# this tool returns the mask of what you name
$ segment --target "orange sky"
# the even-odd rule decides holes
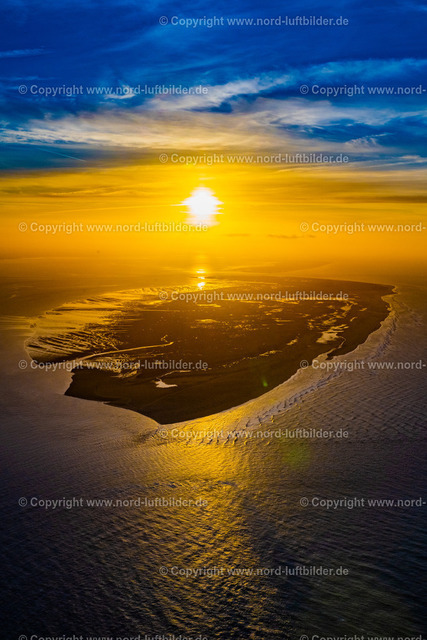
[[[329,262],[345,260],[403,264],[424,261],[425,231],[402,232],[368,231],[366,225],[374,223],[426,225],[424,177],[422,171],[361,170],[357,167],[308,166],[227,164],[209,166],[150,163],[93,169],[23,173],[3,176],[0,181],[1,199],[3,208],[1,242],[2,256],[88,256],[138,256],[177,259],[202,254],[248,263],[259,260],[282,260],[287,263]],[[188,220],[188,211],[182,203],[199,186],[208,187],[223,204],[221,215],[217,216],[218,224],[203,232],[88,232],[86,224],[178,223]],[[67,233],[63,228],[45,234],[44,225],[83,225],[83,230]],[[345,225],[350,232],[352,223],[365,224],[365,229],[352,233],[336,227],[327,234],[320,225]],[[25,232],[18,229],[23,221],[27,226]]]

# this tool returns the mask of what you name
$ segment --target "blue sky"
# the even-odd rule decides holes
[[[427,3],[409,1],[359,2],[340,0],[333,3],[315,2],[259,3],[248,2],[186,3],[152,2],[148,5],[131,0],[98,2],[5,0],[0,11],[1,36],[0,55],[0,136],[4,143],[0,170],[90,165],[117,158],[123,161],[165,150],[272,151],[347,153],[351,161],[377,167],[421,167],[426,154],[426,47]],[[270,18],[299,16],[346,17],[348,26],[226,26],[227,18]],[[206,94],[189,96],[117,95],[88,95],[87,87],[127,87],[169,85],[191,88],[204,86]],[[224,26],[188,28],[170,23],[172,18],[224,18]],[[366,95],[367,87],[415,87],[419,93],[404,95]],[[45,87],[83,86],[83,95],[45,97]],[[365,95],[320,95],[319,88],[338,88],[364,85]],[[159,24],[160,16],[168,17],[168,25]],[[301,93],[301,85],[308,86],[308,93]],[[19,92],[22,85],[28,88],[26,94]]]

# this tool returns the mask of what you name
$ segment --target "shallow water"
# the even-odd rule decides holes
[[[425,440],[425,370],[347,371],[326,375],[306,370],[299,377],[240,409],[182,426],[197,433],[191,438],[159,433],[157,424],[135,413],[62,395],[69,384],[69,373],[20,370],[16,363],[26,355],[22,344],[31,331],[27,318],[14,315],[2,324],[7,339],[1,383],[7,400],[2,431],[2,519],[10,523],[8,534],[2,533],[3,574],[7,581],[2,616],[5,637],[59,635],[128,636],[166,634],[212,638],[297,638],[303,635],[352,635],[407,636],[421,634],[423,618],[422,567],[425,560],[424,506],[327,508],[301,504],[302,498],[359,498],[416,499],[423,495]],[[426,293],[420,288],[404,286],[397,297],[395,324],[382,329],[358,351],[361,358],[374,353],[378,361],[427,361],[423,337],[426,319]],[[18,508],[17,501],[22,495],[28,499],[101,498],[124,501],[122,507]],[[321,429],[335,432],[348,430],[348,438],[275,437],[277,429]],[[242,424],[262,437],[204,438],[203,430],[234,431]],[[347,568],[348,575],[294,575],[313,568]],[[179,500],[194,500],[190,506],[179,506]],[[140,499],[140,506],[127,506],[132,499]],[[307,390],[290,403],[299,388]]]

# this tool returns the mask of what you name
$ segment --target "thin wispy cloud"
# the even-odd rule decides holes
[[[13,49],[15,50],[0,51],[0,58],[15,58],[24,57],[37,56],[42,55],[47,53],[47,51],[43,49]]]

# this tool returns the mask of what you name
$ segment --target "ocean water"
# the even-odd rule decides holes
[[[427,290],[415,285],[399,283],[391,317],[354,352],[336,360],[366,363],[363,369],[350,370],[344,366],[331,371],[308,367],[279,387],[241,407],[202,419],[161,429],[154,421],[132,412],[63,395],[71,374],[18,368],[20,360],[27,359],[23,344],[31,333],[31,317],[50,307],[55,296],[44,281],[30,295],[10,281],[16,297],[27,295],[21,306],[12,302],[1,322],[4,341],[1,381],[4,397],[2,409],[2,521],[9,526],[1,533],[3,574],[2,619],[3,637],[80,635],[98,637],[166,636],[221,639],[282,639],[318,636],[417,636],[423,631],[423,569],[425,565],[425,463],[426,368],[367,369],[367,362],[426,363],[425,331],[427,311]],[[368,499],[413,500],[412,506],[359,506]],[[40,500],[76,499],[73,507],[44,508]],[[304,437],[319,429],[337,434],[345,429],[347,438]],[[113,500],[112,506],[79,506],[78,500]],[[319,506],[322,500],[342,500],[338,508]],[[19,507],[20,497],[35,501],[37,506]],[[336,572],[332,575],[312,575],[321,568]]]

